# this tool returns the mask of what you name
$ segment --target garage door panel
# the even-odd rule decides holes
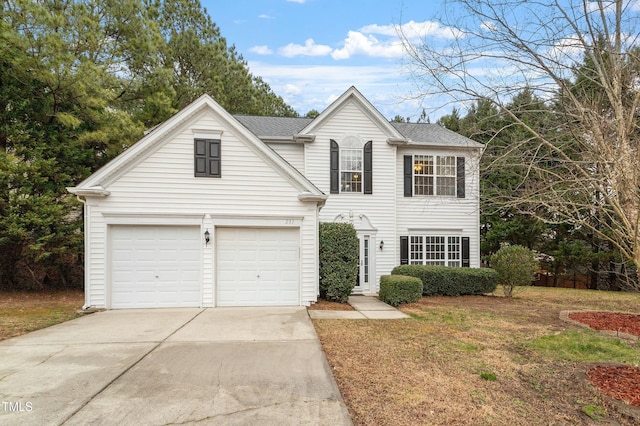
[[[189,307],[197,307],[201,305],[201,275],[200,228],[196,226],[112,226],[110,230],[111,242],[111,307],[116,308]]]
[[[254,306],[299,305],[299,230],[295,228],[217,228],[216,233],[217,257],[217,306]]]

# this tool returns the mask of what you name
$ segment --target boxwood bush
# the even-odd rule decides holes
[[[422,280],[416,277],[400,275],[385,275],[381,277],[379,295],[380,300],[392,306],[397,306],[404,303],[410,303],[418,301],[422,296],[422,289],[423,287]]]
[[[497,286],[497,274],[495,270],[488,268],[465,268],[438,266],[422,265],[400,265],[393,269],[392,275],[403,275],[415,277],[421,279],[423,284],[423,295],[427,296],[436,295],[456,296],[463,295],[476,295],[494,292]]]
[[[358,270],[359,242],[355,228],[349,223],[320,223],[319,230],[320,296],[328,300],[346,303],[356,283]]]

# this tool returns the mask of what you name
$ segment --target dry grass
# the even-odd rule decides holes
[[[0,341],[75,318],[81,315],[77,313],[84,303],[83,291],[62,291],[60,292],[0,292]]]
[[[412,315],[413,319],[386,321],[364,320],[313,320],[343,396],[357,425],[450,425],[539,425],[596,424],[581,411],[587,405],[602,406],[608,410],[608,419],[623,425],[636,424],[633,420],[619,413],[612,402],[585,381],[585,364],[549,357],[529,346],[528,342],[538,337],[561,332],[575,327],[559,320],[559,311],[583,309],[640,312],[640,295],[533,287],[525,290],[511,300],[497,296],[439,297],[423,298],[420,302],[403,306],[401,310]]]

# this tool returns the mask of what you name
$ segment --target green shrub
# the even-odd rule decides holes
[[[519,286],[527,286],[531,284],[534,273],[539,266],[534,253],[529,249],[519,245],[511,245],[500,248],[491,258],[490,263],[492,268],[496,270],[498,283],[502,285],[505,296],[511,297],[515,288]]]
[[[359,243],[356,231],[352,224],[346,223],[320,223],[319,232],[320,294],[324,299],[346,303],[356,283],[358,271]]]
[[[497,274],[494,270],[487,268],[464,268],[426,265],[400,265],[393,269],[392,275],[404,275],[416,277],[421,279],[423,284],[423,295],[427,296],[438,295],[454,296],[465,295],[476,295],[494,292],[497,285]]]
[[[385,275],[381,277],[379,295],[380,300],[392,306],[397,306],[404,303],[410,303],[418,301],[421,298],[423,285],[421,279],[415,277],[399,275]]]

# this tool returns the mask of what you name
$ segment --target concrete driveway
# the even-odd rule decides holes
[[[0,424],[41,425],[129,424],[144,425],[187,424],[333,425],[352,424],[305,308],[295,308],[225,308],[201,309],[113,310],[94,314],[15,338],[0,342]]]

